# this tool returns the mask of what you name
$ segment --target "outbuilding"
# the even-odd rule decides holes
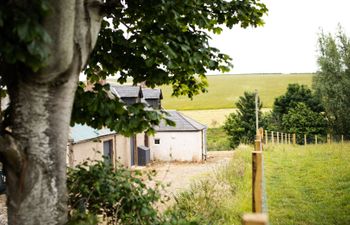
[[[206,135],[207,127],[188,117],[184,115],[177,111],[166,111],[169,115],[168,118],[177,124],[174,126],[169,126],[162,122],[159,126],[155,127],[156,132],[154,136],[150,136],[151,160],[170,161],[193,161],[198,162],[206,159],[207,154],[206,139]]]

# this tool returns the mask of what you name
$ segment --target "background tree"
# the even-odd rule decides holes
[[[334,36],[331,34],[320,33],[318,42],[319,54],[317,62],[319,67],[319,69],[316,75],[313,79],[313,87],[321,100],[325,108],[326,115],[330,124],[333,134],[339,134],[350,135],[350,88],[350,41],[340,27],[338,33]]]
[[[282,122],[283,129],[285,132],[292,133],[296,133],[298,143],[303,143],[303,139],[304,135],[313,137],[315,135],[325,135],[327,132],[327,122],[325,117],[320,113],[316,112],[312,110],[303,102],[299,102],[295,107],[290,109],[287,114],[283,115]]]
[[[244,95],[239,97],[239,100],[235,103],[237,108],[237,113],[231,113],[227,118],[225,122],[223,127],[229,137],[230,145],[232,148],[236,148],[240,143],[253,143],[255,139],[256,131],[256,119],[255,98],[256,94],[252,92],[244,92]],[[258,97],[259,106],[258,104],[259,112],[258,111],[259,119],[259,127],[263,127],[262,121],[262,115],[261,111],[262,105]]]
[[[289,113],[290,109],[295,109],[299,103],[303,103],[311,110],[319,113],[325,111],[320,101],[312,92],[312,90],[305,85],[301,85],[296,83],[288,85],[287,90],[285,94],[280,96],[275,99],[269,123],[269,130],[276,130],[283,131],[287,132],[287,128],[283,124],[283,116]]]
[[[159,122],[159,114],[144,111],[140,105],[126,107],[115,98],[113,102],[108,96],[108,85],[95,85],[91,91],[83,91],[84,84],[80,83],[76,98],[79,102],[74,107],[72,116],[72,108],[80,72],[84,70],[88,80],[94,84],[116,73],[120,74],[119,83],[125,82],[128,76],[132,77],[134,83],[145,81],[148,86],[171,84],[174,89],[174,95],[184,94],[191,96],[205,90],[206,81],[205,74],[208,69],[213,70],[227,71],[230,65],[228,56],[209,46],[208,42],[209,36],[205,31],[220,33],[222,24],[230,28],[237,23],[242,27],[263,25],[261,18],[267,11],[266,6],[257,0],[237,1],[211,1],[207,0],[191,1],[148,1],[134,0],[130,1],[106,0],[39,0],[13,1],[5,0],[0,2],[0,67],[1,85],[7,89],[10,100],[10,104],[1,122],[0,151],[1,161],[4,165],[8,183],[8,208],[9,224],[65,224],[67,219],[66,172],[66,146],[71,115],[74,122],[85,123],[96,128],[103,126],[128,134],[139,131]],[[115,112],[118,116],[108,119]]]

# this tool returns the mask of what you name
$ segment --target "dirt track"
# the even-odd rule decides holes
[[[233,156],[234,151],[215,151],[210,153],[209,151],[207,161],[200,163],[182,163],[178,162],[166,163],[156,163],[147,168],[154,169],[158,172],[154,180],[162,182],[164,184],[170,184],[170,186],[166,187],[163,194],[165,194],[172,198],[178,194],[178,193],[187,189],[190,187],[191,181],[202,176],[205,176],[219,167],[226,164]],[[167,205],[172,203],[171,200]],[[153,181],[150,185],[154,185]]]

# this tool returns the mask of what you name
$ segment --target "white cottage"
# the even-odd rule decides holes
[[[77,125],[71,128],[71,135],[72,141],[68,147],[67,161],[69,166],[74,166],[88,158],[95,160],[102,160],[104,155],[110,158],[114,165],[117,161],[128,167],[135,165],[141,164],[145,161],[143,151],[139,152],[139,147],[146,146],[150,149],[148,154],[151,160],[172,161],[198,161],[205,160],[207,155],[206,140],[206,133],[207,127],[184,115],[176,111],[167,111],[170,116],[167,118],[175,122],[176,126],[168,126],[163,122],[158,126],[154,128],[156,132],[154,136],[149,136],[143,133],[135,135],[131,137],[125,137],[107,129],[97,130],[87,126]],[[111,85],[111,93],[118,97],[122,101],[128,105],[142,102],[147,107],[157,110],[161,110],[161,100],[163,97],[160,89],[155,89],[143,88],[136,86],[117,86]]]
[[[170,114],[168,118],[177,124],[174,126],[168,126],[163,123],[161,123],[159,127],[155,127],[156,132],[154,136],[148,137],[150,138],[150,142],[149,146],[151,150],[151,160],[172,161],[201,161],[206,159],[207,152],[206,141],[206,135],[207,127],[188,117],[176,111],[166,111]]]

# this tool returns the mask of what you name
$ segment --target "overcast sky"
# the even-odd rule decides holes
[[[350,0],[262,0],[267,6],[269,12],[265,19],[265,25],[262,27],[245,29],[236,27],[231,30],[226,30],[219,36],[213,36],[212,45],[219,48],[223,52],[229,54],[233,59],[234,69],[229,73],[273,73],[316,72],[317,68],[316,60],[317,56],[317,38],[322,28],[326,33],[335,33],[337,29],[338,24],[341,24],[346,34],[350,36]]]

